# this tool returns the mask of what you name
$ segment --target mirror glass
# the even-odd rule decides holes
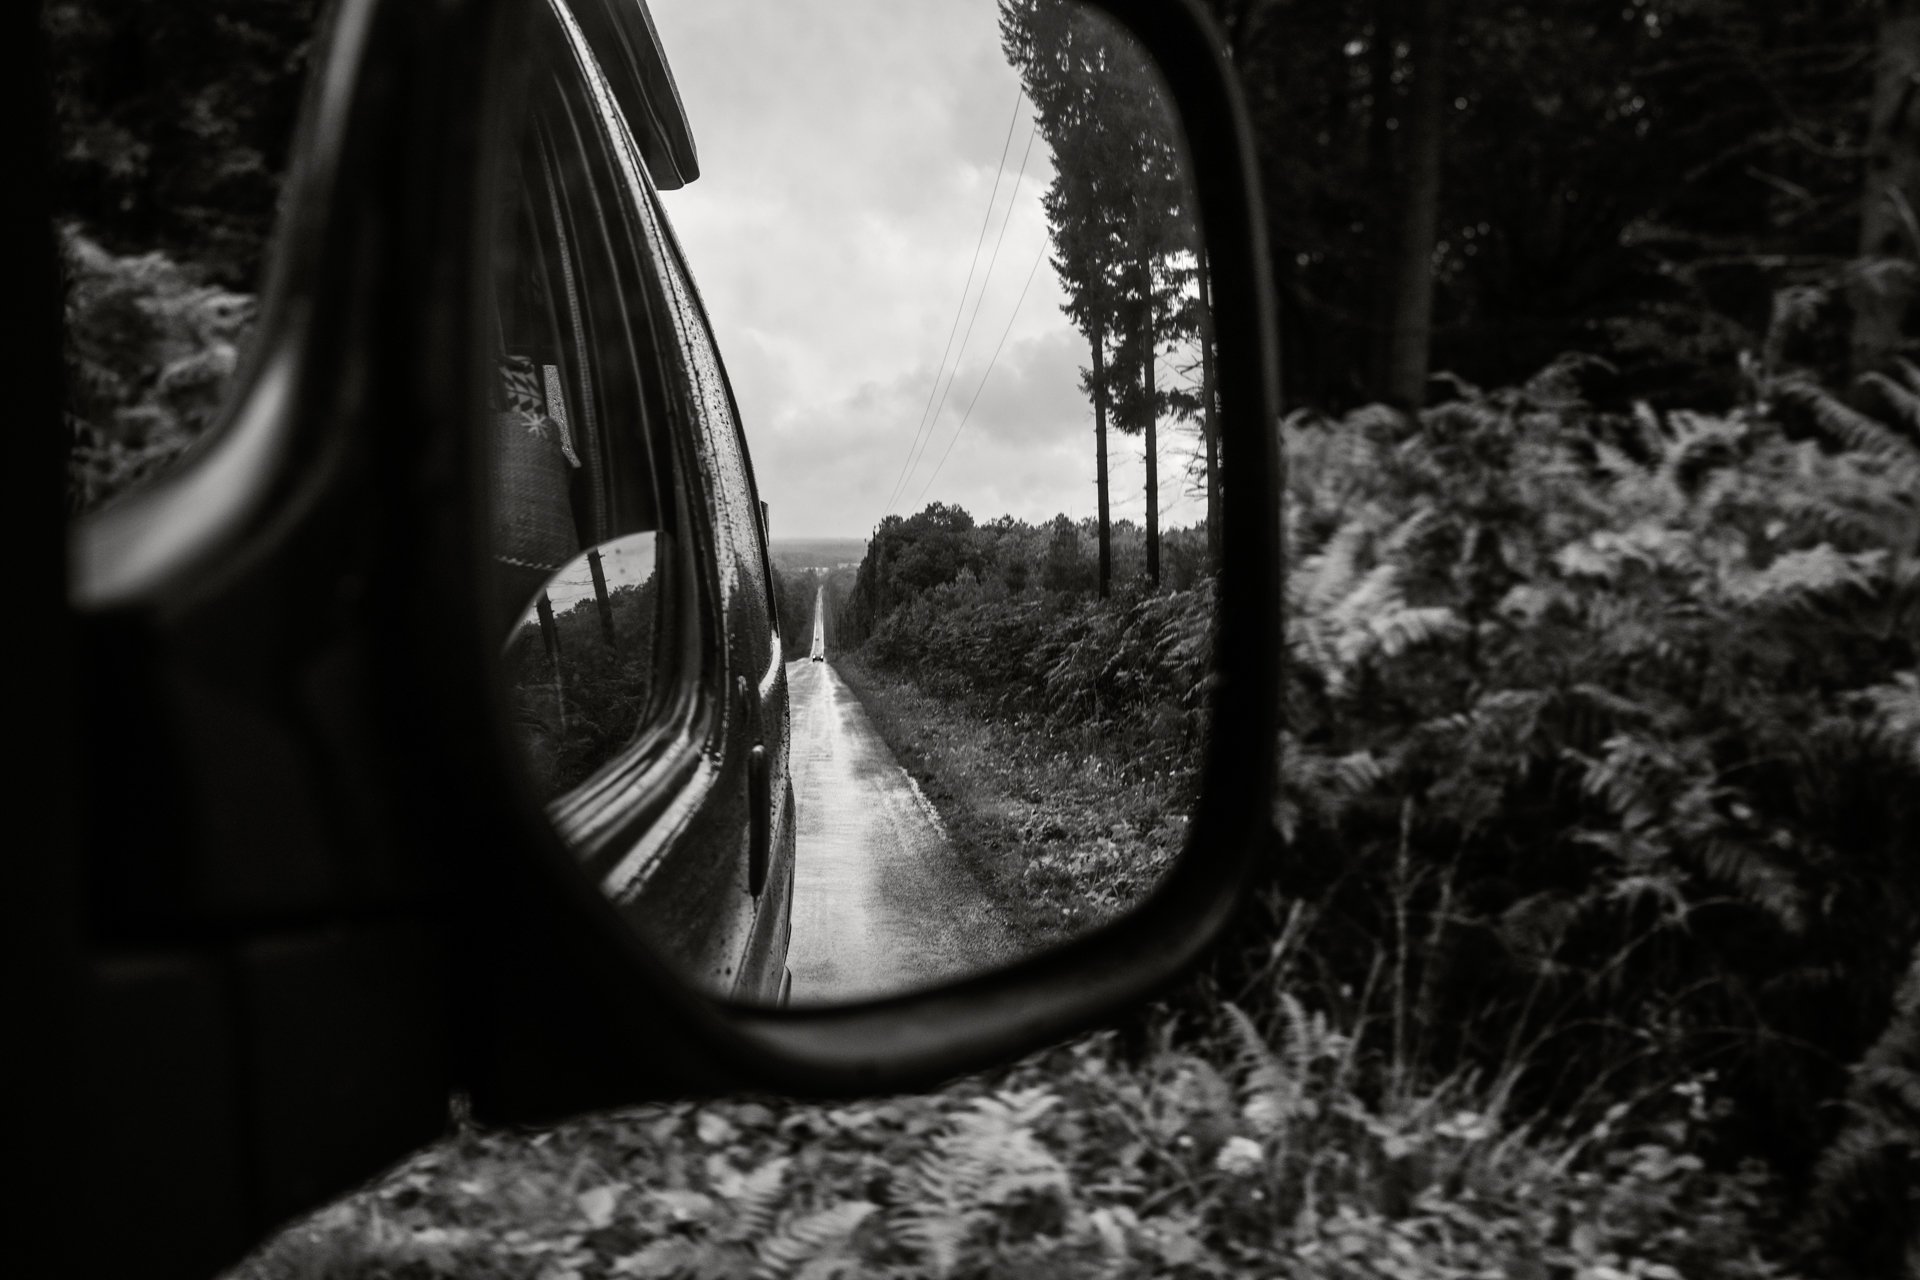
[[[493,299],[493,579],[504,706],[532,794],[582,869],[645,940],[720,998],[817,1005],[900,993],[1010,963],[1111,919],[1143,900],[1183,847],[1207,731],[1222,474],[1207,278],[1183,136],[1164,84],[1136,41],[1108,18],[1064,0],[765,4],[762,0],[553,0],[530,19],[528,106],[501,145]]]

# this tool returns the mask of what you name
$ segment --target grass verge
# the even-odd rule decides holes
[[[854,655],[836,654],[831,663],[861,701],[877,731],[941,815],[957,851],[1030,945],[1042,945],[1121,912],[1146,895],[1185,840],[1188,783],[1178,776],[1127,769],[1092,735],[1051,731],[1036,719],[990,719],[926,692]]]

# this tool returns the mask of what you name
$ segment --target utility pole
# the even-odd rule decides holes
[[[617,653],[619,648],[615,630],[613,613],[604,575],[600,551],[596,547],[588,552],[587,557],[606,644]]]
[[[563,735],[567,732],[567,722],[559,638],[548,594],[543,590],[537,600],[537,616],[553,674],[553,686],[560,730]]]

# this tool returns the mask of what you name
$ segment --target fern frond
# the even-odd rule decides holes
[[[1828,467],[1825,474],[1799,484],[1791,480],[1777,488],[1773,500],[1786,525],[1798,540],[1832,543],[1844,547],[1885,546],[1899,538],[1902,527],[1917,523],[1911,502],[1903,503],[1893,494],[1878,492],[1872,477],[1842,477],[1831,474],[1838,468]]]
[[[1680,607],[1641,596],[1601,591],[1587,597],[1583,610],[1583,632],[1590,637],[1596,655],[1664,669],[1684,663],[1684,644],[1690,631]]]
[[[1657,745],[1629,735],[1618,735],[1603,743],[1604,754],[1597,760],[1586,761],[1580,785],[1584,793],[1603,802],[1629,833],[1652,827],[1670,810],[1674,761]]]
[[[1866,413],[1856,410],[1810,379],[1796,378],[1783,383],[1781,396],[1805,408],[1819,428],[1831,439],[1850,450],[1872,457],[1887,467],[1891,479],[1911,491],[1920,488],[1920,445]],[[1915,397],[1890,379],[1880,377],[1873,385],[1892,400],[1896,410],[1904,415]]]
[[[1723,570],[1720,587],[1733,603],[1753,613],[1812,616],[1830,608],[1845,596],[1871,592],[1886,566],[1887,554],[1881,550],[1844,554],[1826,543],[1810,549],[1783,554],[1765,569],[1757,572],[1740,565]]]
[[[787,1157],[780,1157],[752,1172],[743,1180],[738,1195],[730,1201],[731,1216],[722,1234],[725,1240],[740,1242],[756,1241],[768,1235],[776,1222],[785,1189],[785,1175],[792,1161]]]
[[[864,1199],[842,1203],[795,1220],[757,1249],[757,1260],[753,1273],[755,1280],[789,1280],[799,1271],[842,1247],[866,1219],[875,1212],[876,1206]],[[856,1259],[843,1259],[846,1266],[856,1265]]]
[[[1368,622],[1368,628],[1380,653],[1387,658],[1395,658],[1412,649],[1459,638],[1467,632],[1467,624],[1451,608],[1440,606],[1403,608]]]
[[[1702,872],[1709,878],[1733,890],[1740,900],[1764,912],[1789,934],[1798,935],[1806,931],[1805,896],[1791,876],[1764,850],[1746,842],[1724,836],[1712,836],[1699,843],[1695,854]]]
[[[1232,1039],[1237,1078],[1235,1082],[1241,1114],[1256,1132],[1265,1135],[1277,1131],[1291,1115],[1297,1090],[1286,1069],[1249,1016],[1235,1004],[1228,1003],[1225,1008]],[[1290,993],[1281,993],[1282,1001],[1292,999]]]
[[[1896,1232],[1894,1249],[1910,1258],[1920,1251],[1920,1225],[1911,1217],[1911,1186],[1916,1163],[1920,1161],[1920,946],[1915,947],[1894,1001],[1895,1009],[1885,1030],[1856,1067],[1846,1103],[1848,1120],[1816,1163],[1808,1213],[1813,1225],[1835,1246],[1857,1247],[1862,1223],[1878,1223],[1880,1232]]]
[[[957,1268],[961,1252],[972,1229],[971,1219],[963,1213],[934,1214],[917,1207],[898,1215],[893,1230],[895,1237],[918,1254],[929,1272],[939,1278],[951,1276]]]
[[[1900,672],[1894,682],[1863,690],[1860,697],[1872,712],[1872,733],[1877,744],[1889,755],[1920,773],[1920,672]]]
[[[1302,814],[1311,812],[1324,826],[1336,825],[1356,800],[1378,787],[1391,772],[1390,763],[1365,750],[1335,757],[1321,755],[1301,746],[1291,733],[1281,733],[1275,814],[1287,839],[1292,839]]]
[[[1380,549],[1383,556],[1396,557],[1403,555],[1431,534],[1443,524],[1445,516],[1438,508],[1429,506],[1417,510],[1396,525],[1381,539]]]
[[[1290,575],[1290,586],[1295,587],[1293,609],[1296,616],[1314,618],[1326,615],[1353,592],[1361,579],[1360,564],[1362,552],[1371,532],[1361,520],[1351,519],[1341,525],[1318,553],[1307,558]]]
[[[1305,1109],[1303,1090],[1305,1081],[1314,1064],[1324,1059],[1338,1057],[1346,1045],[1345,1038],[1334,1032],[1324,1011],[1310,1011],[1290,992],[1282,991],[1278,1001],[1287,1031],[1285,1046],[1287,1064],[1290,1070],[1295,1112]]]
[[[1005,1091],[976,1101],[966,1112],[955,1118],[916,1168],[908,1186],[908,1200],[894,1217],[896,1234],[915,1248],[938,1277],[951,1274],[977,1221],[990,1210],[1030,1196],[1065,1197],[1071,1184],[1066,1169],[1029,1128],[1059,1101],[1043,1088]]]
[[[1915,385],[1916,378],[1920,378],[1920,371],[1911,362],[1902,361],[1899,371],[1902,376],[1898,379],[1881,372],[1871,372],[1860,378],[1860,385],[1874,390],[1892,412],[1894,419],[1910,437],[1920,437],[1920,385]]]
[[[1376,566],[1355,584],[1325,615],[1326,624],[1332,629],[1334,647],[1342,666],[1351,666],[1378,642],[1368,625],[1380,617],[1405,608],[1398,566],[1385,562]]]

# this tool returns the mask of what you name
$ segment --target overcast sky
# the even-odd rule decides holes
[[[1053,174],[1045,140],[1035,139],[1017,75],[1000,53],[995,0],[651,0],[694,132],[703,176],[663,198],[706,302],[737,396],[775,537],[866,536],[885,512],[931,398],[946,401],[894,510],[905,514],[935,500],[962,505],[982,522],[1006,512],[1027,520],[1094,513],[1092,409],[1077,384],[1088,346],[1059,309],[1063,294],[1049,262],[1041,198]],[[1162,426],[1162,524],[1187,524],[1199,517],[1182,476],[1190,437]],[[1109,433],[1114,517],[1142,518],[1144,473],[1139,442]],[[966,345],[950,388],[934,380],[986,218],[986,233],[953,346]]]

